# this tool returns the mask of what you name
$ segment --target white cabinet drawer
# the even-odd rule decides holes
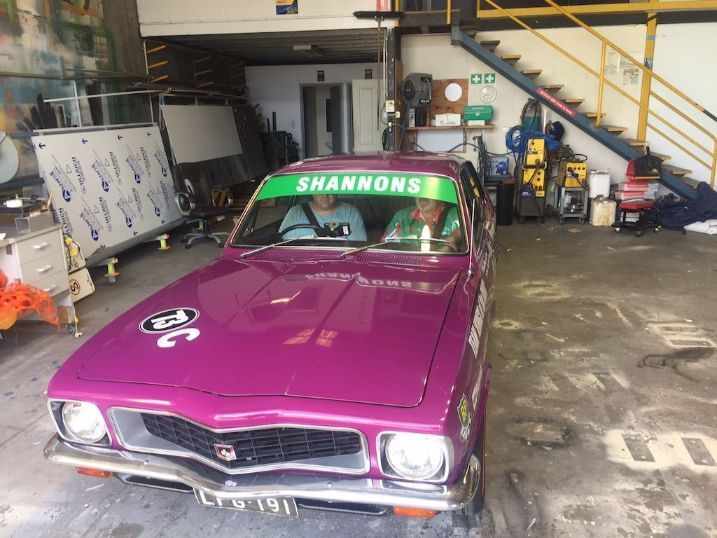
[[[55,252],[28,262],[23,262],[21,266],[21,279],[24,284],[33,284],[39,280],[57,272],[63,272],[67,274],[65,263],[65,259],[61,252]]]
[[[64,258],[63,246],[61,232],[55,229],[28,239],[19,240],[15,246],[18,250],[17,254],[22,265],[32,261],[50,255],[59,251]]]
[[[47,276],[35,281],[32,285],[43,291],[47,292],[51,297],[61,292],[69,289],[69,284],[68,275],[64,270]]]

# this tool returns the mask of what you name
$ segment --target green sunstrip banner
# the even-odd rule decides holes
[[[388,195],[393,196],[418,197],[435,199],[450,203],[457,203],[456,189],[452,181],[442,177],[423,175],[400,174],[388,172],[367,172],[351,172],[312,174],[290,174],[273,177],[266,182],[257,196],[257,200],[287,196],[318,194]]]

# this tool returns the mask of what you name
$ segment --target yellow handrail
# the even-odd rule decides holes
[[[608,44],[611,48],[629,61],[645,73],[649,73],[653,78],[690,104],[699,111],[704,113],[707,110],[687,95],[671,84],[669,82],[646,67],[643,64],[621,48],[597,32],[592,28],[551,0],[543,0],[556,9],[568,18],[590,33],[602,42]],[[707,130],[702,128],[708,134],[712,134]]]
[[[711,165],[699,158],[679,143],[652,124],[648,124],[654,131],[664,137],[711,171],[710,184],[714,187],[715,177],[717,173],[717,136],[653,91],[649,93],[670,109],[706,135],[712,142],[713,149],[710,150],[689,136],[665,118],[652,110],[619,87],[611,81],[605,78],[605,64],[606,50],[608,46],[655,79],[699,111],[707,112],[702,106],[658,75],[651,71],[622,49],[575,17],[551,0],[544,0],[552,7],[589,32],[601,42],[601,65],[599,73],[546,37],[491,0],[485,0],[486,3],[552,47],[595,77],[599,79],[598,96],[598,109],[596,119],[596,127],[600,126],[602,111],[604,85],[607,85],[636,105],[642,110],[651,115],[687,140],[697,148],[709,155],[712,161]]]
[[[709,163],[703,161],[686,148],[680,144],[675,140],[665,133],[659,129],[652,123],[648,122],[648,126],[656,132],[671,142],[676,146],[692,157],[701,164],[708,168],[710,167]]]
[[[543,0],[549,5],[569,19],[590,33],[604,44],[608,45],[622,56],[627,59],[635,66],[662,84],[669,90],[681,98],[702,113],[706,113],[706,109],[666,80],[649,69],[631,55],[596,31],[552,0]],[[682,132],[671,123],[663,119],[660,120],[676,132],[681,134],[695,145],[713,157],[710,181],[711,186],[714,187],[715,177],[717,173],[717,161],[714,157],[717,153],[717,137],[701,125],[694,121],[688,116],[678,109],[670,104],[667,104],[671,109],[696,127],[712,139],[713,147],[712,152],[703,147]],[[657,114],[648,108],[647,112],[658,118]],[[655,95],[651,90],[650,95]],[[662,103],[668,103],[664,99]]]
[[[594,76],[600,79],[600,74],[550,40],[520,20],[514,17],[501,7],[496,4],[491,0],[484,0],[488,3],[494,6],[497,10],[506,11],[507,16],[513,20],[518,24],[560,52]],[[610,87],[639,107],[654,116],[659,120],[674,129],[670,122],[660,115],[652,111],[631,95],[611,81],[603,77],[603,83]],[[679,133],[708,154],[711,151],[699,144],[684,133]],[[692,121],[689,117],[685,118]]]
[[[668,101],[651,90],[650,95],[655,98],[662,103],[671,110],[679,115],[696,127],[701,130],[709,136],[714,138],[712,133],[704,128],[698,123],[688,116],[684,115],[684,113],[677,108]],[[706,152],[709,153],[710,150],[694,142],[701,149]],[[657,116],[654,112],[653,115]]]
[[[682,0],[678,1],[660,0],[635,1],[618,3],[606,3],[596,0],[591,4],[581,4],[564,6],[570,13],[578,15],[593,15],[643,13],[649,12],[704,11],[717,9],[717,0]],[[528,7],[526,8],[509,8],[510,14],[519,17],[535,18],[553,16],[557,13],[549,7]],[[480,0],[478,0],[477,5],[476,18],[484,20],[505,18],[505,16],[496,10],[480,9]]]
[[[602,112],[603,95],[605,76],[605,66],[606,48],[606,44],[603,42],[601,46],[601,61],[599,78],[600,82],[598,96],[598,100],[596,122],[596,127],[599,127],[601,122]]]

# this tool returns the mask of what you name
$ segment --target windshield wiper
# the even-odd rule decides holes
[[[394,237],[375,243],[351,249],[342,253],[340,257],[344,258],[350,255],[370,249],[385,245],[391,243],[398,243],[407,238],[401,237]]]
[[[412,236],[393,237],[380,242],[355,248],[342,253],[340,257],[344,258],[350,255],[367,250],[368,249],[379,247],[391,243],[400,243],[406,240],[410,241],[431,242],[437,242],[452,245],[455,251],[456,248],[451,241],[445,239],[428,237],[429,238],[423,238],[416,235],[410,235]]]
[[[238,257],[242,259],[254,254],[264,251],[277,246],[281,246],[295,241],[312,239],[316,239],[316,235],[305,235],[307,236],[296,237],[288,239],[278,242],[262,246],[250,251],[243,253]]]

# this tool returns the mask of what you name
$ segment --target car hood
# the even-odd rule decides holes
[[[385,266],[344,260],[291,263],[247,260],[220,260],[173,283],[121,316],[88,342],[87,357],[77,374],[81,379],[183,387],[226,396],[277,395],[338,400],[407,407],[418,405],[421,401],[437,343],[458,276],[458,269]],[[180,329],[181,334],[172,337],[169,331],[149,333],[139,327],[152,314],[180,308],[197,310],[199,316]]]

